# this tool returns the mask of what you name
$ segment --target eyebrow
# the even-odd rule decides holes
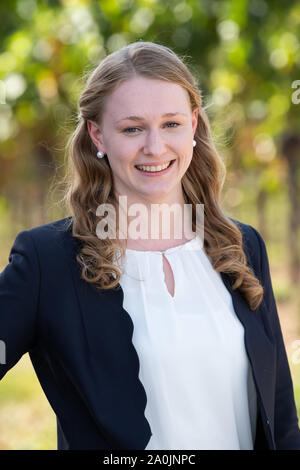
[[[115,122],[117,123],[124,120],[142,121],[146,121],[145,120],[143,117],[132,115],[134,116],[128,116],[121,119]],[[164,117],[171,117],[176,115],[180,115],[187,116],[187,114],[179,112],[170,112],[165,114],[161,116]]]

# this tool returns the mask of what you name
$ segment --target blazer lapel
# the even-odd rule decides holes
[[[84,384],[82,392],[86,397],[87,405],[104,436],[109,442],[110,448],[144,450],[152,434],[150,427],[144,413],[147,399],[145,390],[139,378],[139,358],[132,342],[133,328],[133,323],[130,316],[123,307],[123,289],[115,290],[100,291],[92,285],[81,279],[81,268],[75,257],[78,251],[77,240],[68,232],[65,237],[65,245],[80,309],[83,326],[83,339],[86,343],[84,350],[86,354],[84,370],[78,371],[79,382]]]
[[[274,426],[274,405],[275,399],[274,395],[275,385],[275,376],[276,352],[275,345],[269,339],[264,329],[262,319],[258,318],[263,315],[264,303],[262,303],[258,309],[254,311],[251,310],[247,302],[239,290],[232,290],[231,283],[229,277],[224,273],[220,273],[226,287],[231,294],[235,312],[244,327],[245,333],[245,344],[246,350],[252,370],[253,376],[255,382],[259,400],[260,400],[265,411],[265,419],[269,421],[273,445],[275,445],[273,432]]]

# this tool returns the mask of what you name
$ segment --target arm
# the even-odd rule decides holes
[[[274,436],[277,450],[300,449],[300,431],[298,425],[298,421],[293,389],[293,385],[279,319],[270,275],[269,262],[266,247],[263,239],[257,230],[252,227],[258,239],[260,250],[260,256],[261,264],[260,269],[261,277],[261,281],[264,288],[264,300],[269,316],[269,322],[272,328],[276,344],[277,356],[276,371],[275,409],[274,418]]]
[[[10,252],[9,259],[9,263],[0,275],[0,337],[2,349],[0,364],[0,379],[17,363],[24,353],[28,352],[34,345],[35,337],[40,278],[39,264],[36,250],[32,239],[28,231],[22,231],[17,236]],[[3,348],[5,351],[5,358],[3,362]]]

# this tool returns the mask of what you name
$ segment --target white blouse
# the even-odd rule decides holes
[[[132,318],[134,329],[132,341],[140,361],[139,378],[143,385],[147,396],[145,415],[151,428],[152,434],[145,450],[172,449],[201,450],[251,450],[255,439],[257,404],[256,392],[251,370],[244,343],[244,328],[235,313],[231,297],[222,280],[220,273],[214,270],[204,249],[201,238],[197,236],[187,242],[163,251],[142,251],[127,249],[125,261],[121,268],[120,284],[124,293],[123,307]],[[175,284],[173,297],[168,291],[164,277],[162,252],[165,255],[172,269]]]

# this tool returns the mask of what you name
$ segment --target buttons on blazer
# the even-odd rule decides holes
[[[266,420],[267,425],[270,425],[269,420]]]

